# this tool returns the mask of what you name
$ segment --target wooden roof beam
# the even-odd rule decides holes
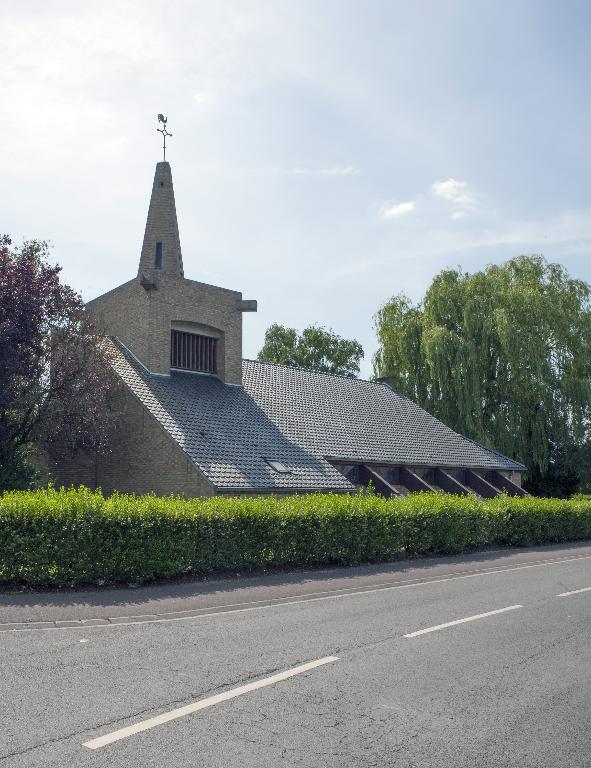
[[[441,468],[435,468],[435,481],[437,485],[447,492],[450,493],[465,495],[469,495],[471,492],[470,488],[463,484],[450,474]]]
[[[471,488],[479,495],[484,498],[493,498],[499,495],[499,489],[485,479],[474,471],[470,469],[466,469],[466,483]]]
[[[400,492],[370,467],[364,464],[358,466],[359,478],[359,482],[363,485],[368,486],[371,482],[378,493],[388,498],[392,496],[401,496]]]
[[[399,471],[400,473],[400,483],[411,491],[437,492],[436,490],[417,474],[409,468],[405,466],[401,466]]]
[[[529,496],[529,494],[521,487],[508,478],[506,477],[496,470],[494,470],[491,474],[492,483],[499,488],[514,496],[523,497]]]

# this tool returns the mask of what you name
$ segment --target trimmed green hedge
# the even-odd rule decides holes
[[[383,561],[410,555],[452,553],[492,545],[526,546],[591,538],[591,497],[577,497],[570,500],[502,497],[489,501],[443,494],[417,494],[393,500],[369,495],[314,495],[261,498],[221,498],[188,500],[115,494],[106,499],[99,493],[84,489],[8,492],[0,496],[0,582],[58,586],[99,583],[134,582],[192,574],[203,574],[220,569],[244,570],[274,566],[314,564],[348,564]]]

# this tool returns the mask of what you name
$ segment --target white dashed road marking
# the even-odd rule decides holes
[[[292,668],[285,671],[227,691],[170,711],[84,743],[83,746],[94,750],[108,745],[120,740],[171,721],[261,688],[267,687],[297,675],[307,672],[316,668],[338,660],[337,656],[328,656]]]
[[[411,638],[437,631],[457,625],[477,620],[522,608],[523,608],[523,605],[515,605],[511,606],[455,620],[423,629],[404,635],[405,638]]]
[[[591,587],[585,587],[587,588],[583,588],[566,592],[557,595],[557,597],[565,597],[591,591]]]

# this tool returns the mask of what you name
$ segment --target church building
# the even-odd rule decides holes
[[[257,301],[242,298],[242,293],[185,278],[170,163],[158,162],[155,173],[137,276],[86,304],[108,345],[111,364],[118,383],[118,417],[114,426],[110,453],[81,455],[56,467],[57,484],[83,484],[109,493],[113,491],[198,496],[328,492],[349,493],[370,484],[386,497],[433,490],[492,497],[503,491],[525,496],[520,483],[525,466],[454,432],[384,382],[363,380],[242,359],[242,313],[256,311]]]

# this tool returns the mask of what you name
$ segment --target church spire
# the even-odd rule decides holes
[[[148,213],[138,273],[140,279],[144,275],[155,276],[160,273],[172,276],[183,277],[183,267],[170,163],[165,161],[157,163]]]

